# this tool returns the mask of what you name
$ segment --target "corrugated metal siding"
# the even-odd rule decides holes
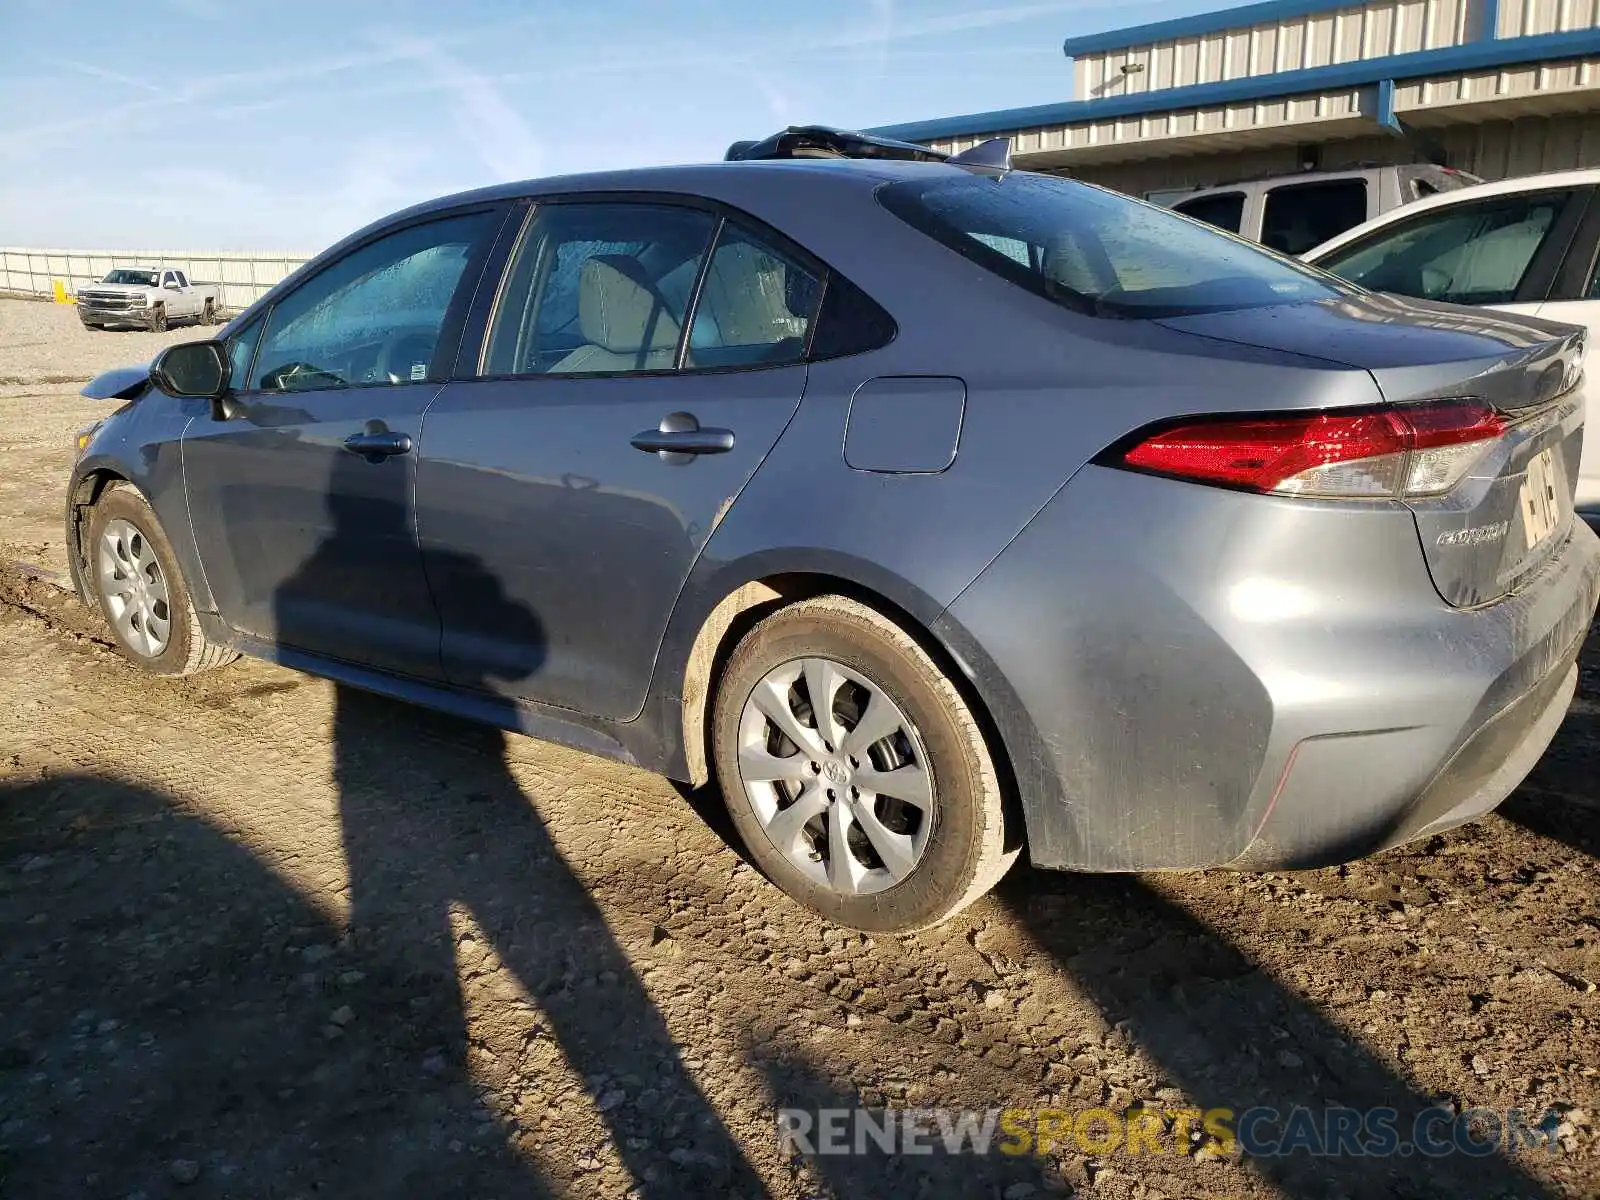
[[[1600,60],[1590,58],[1522,65],[1443,78],[1398,81],[1395,92],[1395,110],[1409,118],[1416,110],[1424,110],[1443,104],[1471,103],[1511,97],[1530,97],[1600,87]]]
[[[1316,123],[1371,119],[1373,101],[1370,88],[1348,88],[1328,92],[1239,103],[1012,132],[1014,154],[1023,158],[1029,154],[1104,151],[1117,146],[1128,146],[1130,155],[1135,144],[1216,134],[1237,133],[1296,125],[1309,125],[1303,136],[1308,139],[1317,137]],[[953,154],[985,139],[973,137],[939,140],[929,143],[937,150]]]
[[[1591,28],[1600,23],[1600,5],[1594,0],[1500,0],[1496,37],[1502,38],[1545,34]]]
[[[1451,165],[1491,180],[1523,176],[1540,172],[1600,167],[1600,121],[1591,115],[1574,114],[1444,127],[1433,132]],[[1072,175],[1137,195],[1168,189],[1205,187],[1224,182],[1294,173],[1299,167],[1293,145],[1235,152],[1179,157],[1071,169]],[[1424,161],[1417,149],[1406,142],[1382,135],[1328,142],[1323,148],[1322,167],[1330,171],[1354,166]]]
[[[1491,0],[1380,0],[1376,3],[1310,14],[1281,21],[1087,55],[1074,63],[1074,95],[1081,100],[1136,94],[1460,45],[1480,37],[1492,8]],[[1600,23],[1596,0],[1502,0],[1499,23],[1506,36],[1584,28]],[[1523,5],[1539,11],[1532,18],[1548,23],[1520,30],[1510,24],[1512,8],[1521,22]]]
[[[64,281],[70,291],[98,281],[116,267],[171,267],[184,272],[193,283],[218,285],[220,305],[226,310],[242,310],[310,257],[277,253],[122,251],[62,249],[0,248],[0,292],[27,295],[51,296],[55,279]]]
[[[1013,131],[1013,149],[1020,165],[1056,168],[1099,160],[1219,153],[1226,149],[1245,151],[1267,145],[1367,137],[1375,125],[1378,103],[1376,84],[1307,94]],[[1432,131],[1454,125],[1600,109],[1600,57],[1550,62],[1397,82],[1393,110],[1410,125]],[[932,141],[934,148],[955,153],[983,139],[974,137]],[[1600,9],[1600,0],[1580,0],[1589,16]],[[1235,143],[1230,148],[1211,144],[1223,136]]]

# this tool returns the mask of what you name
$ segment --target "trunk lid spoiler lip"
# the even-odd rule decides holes
[[[1468,397],[1486,402],[1517,419],[1550,407],[1581,384],[1585,332],[1575,329],[1566,335],[1556,335],[1540,344],[1474,360],[1368,368],[1385,399],[1394,404],[1455,397]]]

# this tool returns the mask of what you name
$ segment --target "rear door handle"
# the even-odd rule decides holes
[[[734,435],[730,430],[708,428],[691,431],[644,431],[632,437],[632,445],[641,451],[663,453],[708,454],[729,452],[734,446]]]
[[[344,440],[345,448],[375,463],[391,456],[407,454],[412,450],[413,443],[409,434],[384,431],[370,431],[352,435]]]
[[[665,461],[684,462],[688,456],[729,452],[735,445],[735,437],[731,430],[716,428],[702,428],[693,414],[678,412],[664,417],[657,429],[642,431],[631,438],[631,444],[639,450],[657,454]]]

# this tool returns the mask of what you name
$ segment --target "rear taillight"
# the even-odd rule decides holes
[[[1336,498],[1403,498],[1439,495],[1455,487],[1508,424],[1494,408],[1474,400],[1453,399],[1401,407],[1357,411],[1205,418],[1168,427],[1141,440],[1115,458],[1118,465],[1181,479],[1273,494]]]

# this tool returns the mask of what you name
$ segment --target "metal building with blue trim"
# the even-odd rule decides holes
[[[1296,0],[1267,2],[1066,40],[1064,51],[1073,64],[1073,99],[1057,104],[940,118],[872,130],[955,153],[997,133],[1011,135],[1017,166],[1074,174],[1140,194],[1319,167],[1432,160],[1492,178],[1600,164],[1600,0]]]

